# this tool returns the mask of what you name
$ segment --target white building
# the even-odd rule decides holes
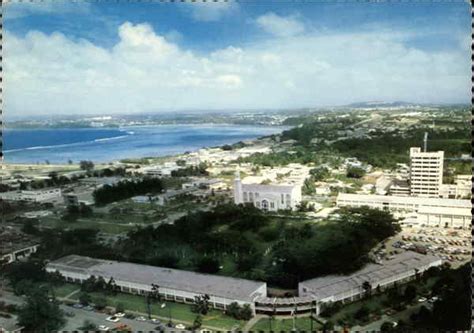
[[[402,283],[413,279],[417,274],[421,274],[432,267],[439,266],[442,264],[442,260],[434,256],[424,255],[409,251],[407,251],[387,260],[377,263],[370,263],[360,270],[350,275],[331,275],[300,282],[298,286],[299,297],[309,296],[313,297],[318,301],[317,313],[319,315],[320,305],[325,304],[333,304],[337,302],[350,302],[361,298],[366,292],[364,285],[366,281],[371,290],[384,289],[392,286],[396,283]]]
[[[439,197],[440,193],[440,186],[442,185],[443,173],[444,151],[432,152],[422,152],[420,147],[412,147],[410,150],[410,194],[414,196],[433,197]]]
[[[297,184],[288,185],[274,184],[276,185],[253,184],[243,184],[238,173],[237,174],[234,183],[234,200],[235,204],[240,204],[251,203],[258,208],[267,211],[275,211],[288,209],[295,210],[301,201],[301,186]]]
[[[339,193],[337,199],[337,207],[360,207],[367,206],[367,207],[391,211],[397,217],[403,217],[412,216],[416,213],[417,218],[411,222],[418,225],[429,225],[443,227],[447,226],[452,227],[460,227],[465,228],[470,227],[472,205],[470,200],[455,199],[433,198],[405,196],[361,195],[357,194]]]
[[[36,202],[45,202],[54,200],[61,197],[61,190],[58,188],[54,188],[52,189],[48,189],[29,191],[25,190],[21,191],[12,191],[8,192],[0,193],[0,198],[6,201],[13,201]]]
[[[165,300],[186,303],[193,303],[196,296],[207,294],[210,298],[210,304],[215,308],[225,310],[230,303],[249,304],[255,313],[254,300],[260,296],[266,296],[267,292],[266,283],[230,277],[197,273],[188,271],[116,261],[98,259],[75,255],[70,255],[46,264],[46,272],[59,272],[67,281],[81,283],[93,275],[97,277],[102,277],[107,281],[112,278],[121,292],[143,295],[151,291],[153,283],[159,286],[159,292]]]

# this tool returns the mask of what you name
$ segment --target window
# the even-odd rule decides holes
[[[248,197],[247,192],[243,192],[243,201],[246,202],[248,201]]]
[[[253,193],[251,192],[249,192],[249,201],[251,201],[252,203],[253,199]]]
[[[275,206],[274,202],[270,202],[270,208],[275,208]]]

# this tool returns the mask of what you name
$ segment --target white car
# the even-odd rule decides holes
[[[125,316],[125,313],[121,312],[117,312],[119,313],[115,313],[114,316],[121,318]]]
[[[145,317],[141,316],[139,317],[137,317],[136,320],[139,321],[147,321],[147,319]]]
[[[428,300],[424,297],[422,297],[418,299],[418,302],[421,303],[425,302]]]
[[[174,327],[177,329],[184,330],[186,328],[185,325],[181,324],[178,324]]]
[[[108,331],[111,329],[107,326],[103,325],[99,325],[98,328],[99,330],[104,331]]]
[[[156,318],[151,318],[150,320],[151,322],[156,324],[160,323],[160,320]]]
[[[110,316],[106,318],[107,321],[116,323],[117,322],[121,319],[120,318],[115,316]]]

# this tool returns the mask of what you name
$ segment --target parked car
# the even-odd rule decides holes
[[[116,323],[117,322],[121,319],[120,318],[115,316],[110,316],[106,318],[107,321]]]
[[[90,305],[86,306],[83,308],[83,309],[87,311],[93,311],[94,309],[94,307]]]
[[[135,319],[138,321],[145,321],[148,319],[144,318],[146,317],[140,316]]]
[[[174,327],[177,329],[184,330],[186,328],[185,325],[181,324],[178,324]]]
[[[99,330],[104,331],[108,331],[111,329],[107,326],[103,325],[99,325],[98,328]]]
[[[114,316],[121,318],[125,316],[125,313],[121,312],[117,312],[119,313],[115,313]]]
[[[84,307],[82,304],[78,303],[77,303],[72,306],[75,308],[80,309]]]
[[[159,320],[156,318],[152,318],[149,320],[153,323],[157,324],[161,323],[160,320]]]
[[[425,302],[428,300],[424,297],[422,297],[418,299],[418,302],[421,303]]]

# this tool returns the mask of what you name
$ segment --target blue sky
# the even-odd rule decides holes
[[[6,108],[21,114],[46,113],[115,112],[144,112],[177,109],[199,109],[282,108],[336,105],[366,100],[409,100],[419,102],[470,102],[470,6],[465,2],[387,3],[332,3],[275,1],[262,3],[250,1],[219,3],[169,3],[151,2],[92,3],[50,2],[8,4],[4,12],[5,48]],[[186,102],[182,97],[184,89],[187,93]]]

